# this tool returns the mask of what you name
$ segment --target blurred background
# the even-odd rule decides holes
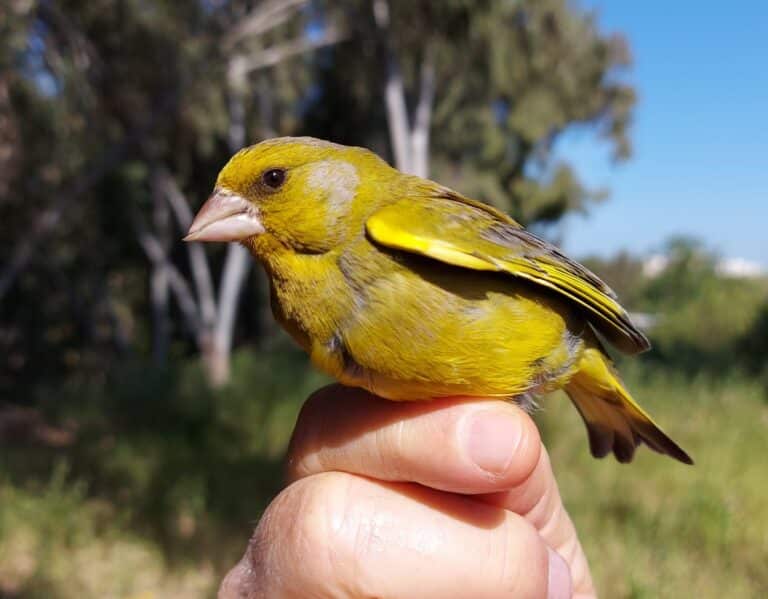
[[[613,286],[654,341],[653,351],[620,365],[633,393],[698,461],[689,469],[644,449],[631,467],[590,458],[583,424],[562,395],[547,399],[537,417],[603,597],[756,597],[768,594],[768,483],[764,464],[768,426],[768,196],[768,41],[768,8],[758,1],[733,4],[542,0],[157,0],[4,0],[0,10],[0,598],[211,597],[223,572],[237,560],[261,511],[281,486],[282,456],[301,402],[324,381],[272,321],[263,274],[238,247],[186,245],[179,241],[229,155],[242,146],[276,135],[309,135],[370,147],[404,170],[431,177],[501,208],[589,265]]]

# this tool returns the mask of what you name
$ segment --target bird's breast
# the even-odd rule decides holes
[[[470,271],[408,254],[381,250],[364,238],[337,251],[319,255],[287,255],[267,268],[272,282],[272,305],[276,318],[307,352],[316,366],[346,384],[364,387],[389,399],[414,399],[461,394],[508,396],[548,389],[568,379],[583,345],[580,338],[585,320],[560,298],[526,282],[501,274]]]

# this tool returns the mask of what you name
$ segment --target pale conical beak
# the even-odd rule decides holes
[[[217,189],[199,210],[192,223],[184,241],[216,241],[220,242],[241,241],[249,237],[263,233],[265,229],[259,218],[258,211],[254,205],[238,195],[225,189]]]

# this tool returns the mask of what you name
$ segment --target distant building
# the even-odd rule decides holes
[[[737,258],[723,258],[718,260],[715,267],[717,274],[724,277],[741,278],[757,278],[768,276],[768,269],[758,262],[736,257]],[[653,278],[664,272],[669,264],[669,258],[661,254],[653,254],[644,261],[642,266],[643,274],[649,278]]]
[[[655,254],[646,259],[643,263],[642,270],[644,275],[649,278],[654,278],[663,272],[667,267],[669,263],[669,259],[667,256],[659,254]]]
[[[719,261],[716,266],[716,272],[722,276],[740,278],[760,278],[768,274],[763,266],[756,262],[741,258],[726,258]]]

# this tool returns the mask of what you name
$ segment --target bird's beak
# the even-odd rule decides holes
[[[257,210],[253,204],[242,197],[225,189],[216,189],[198,212],[191,225],[188,233],[183,241],[216,241],[221,242],[240,241],[252,236],[261,234],[265,231]]]

